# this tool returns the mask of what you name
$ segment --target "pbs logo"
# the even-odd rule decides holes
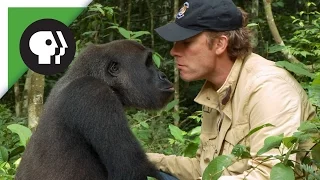
[[[69,28],[64,24],[59,21],[52,19],[41,19],[29,25],[23,33],[20,42],[20,53],[23,60],[26,65],[32,70],[40,74],[51,75],[56,73],[63,72],[70,64],[74,58],[76,46],[73,34]]]

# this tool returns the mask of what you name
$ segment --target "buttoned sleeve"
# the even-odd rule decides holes
[[[200,171],[199,160],[195,158],[182,157],[182,156],[169,155],[167,156],[163,154],[153,153],[147,153],[148,158],[159,170],[170,173],[171,174],[181,180],[193,180],[198,179],[201,175],[200,176]]]
[[[259,179],[260,180],[269,179],[271,170],[272,167],[280,161],[273,160],[262,163],[263,158],[257,158],[256,155],[259,150],[263,147],[264,139],[270,136],[276,136],[282,134],[285,136],[291,136],[296,131],[300,124],[300,122],[313,115],[310,105],[307,101],[307,97],[302,88],[301,88],[292,80],[290,76],[268,75],[256,77],[256,80],[249,86],[247,96],[247,104],[244,110],[247,114],[247,118],[249,118],[250,130],[261,125],[269,123],[274,125],[276,127],[270,127],[264,128],[255,133],[250,136],[250,155],[255,158],[248,160],[248,164],[251,168],[241,174],[234,176],[221,176],[219,180],[242,179],[255,180]],[[263,156],[274,155],[279,155],[279,150],[274,149],[263,154]],[[295,154],[289,157],[295,160]]]

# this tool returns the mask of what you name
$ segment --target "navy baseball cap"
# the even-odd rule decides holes
[[[154,30],[163,38],[168,41],[180,41],[189,38],[198,34],[206,30],[210,30],[219,32],[224,31],[236,30],[242,27],[242,14],[240,10],[235,5],[232,0],[187,0],[179,11],[174,22],[169,23]]]

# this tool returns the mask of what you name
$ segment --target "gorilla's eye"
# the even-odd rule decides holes
[[[119,63],[117,62],[112,62],[109,64],[108,71],[112,76],[116,76],[119,72]]]

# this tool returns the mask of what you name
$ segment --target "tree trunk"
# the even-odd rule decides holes
[[[272,0],[263,0],[266,17],[270,30],[275,41],[277,45],[285,46],[285,45],[280,35],[274,20],[272,10],[272,5],[271,7]],[[300,63],[300,61],[295,58],[286,48],[283,48],[282,52],[289,61],[293,63]]]
[[[252,6],[251,11],[252,19],[257,19],[259,15],[259,0],[252,0]],[[259,27],[258,26],[254,26],[253,28],[252,26],[252,35],[253,33],[252,44],[254,50],[258,45],[259,39],[258,33],[259,31]]]
[[[20,85],[19,80],[14,84],[14,88],[15,102],[15,113],[17,117],[21,117],[22,113],[22,105],[21,94],[19,85],[19,83]]]
[[[132,0],[128,0],[128,5],[127,20],[127,25],[126,29],[129,30],[130,30],[131,18],[131,14],[132,4]]]
[[[146,0],[146,3],[149,10],[150,18],[150,27],[151,43],[151,48],[154,49],[154,19],[153,10],[151,5],[150,0]]]
[[[28,116],[28,112],[29,92],[31,84],[31,77],[32,71],[29,69],[27,73],[25,82],[24,86],[23,95],[23,100],[22,115],[23,117],[27,117]]]
[[[29,97],[28,116],[28,125],[30,129],[34,130],[38,124],[39,119],[43,109],[43,100],[44,90],[45,76],[34,72],[31,72],[31,84],[29,92]]]
[[[174,68],[174,89],[175,87],[174,99],[178,101],[179,102],[180,97],[179,96],[180,91],[179,90],[179,72],[178,67],[177,69],[175,62],[174,65],[175,63]],[[177,13],[178,13],[179,5],[179,0],[174,0],[174,11],[173,18],[174,20]],[[174,108],[174,110],[178,115],[179,111],[179,103],[178,103],[177,103]],[[178,118],[174,120],[174,125],[177,126],[179,125],[179,118]]]

